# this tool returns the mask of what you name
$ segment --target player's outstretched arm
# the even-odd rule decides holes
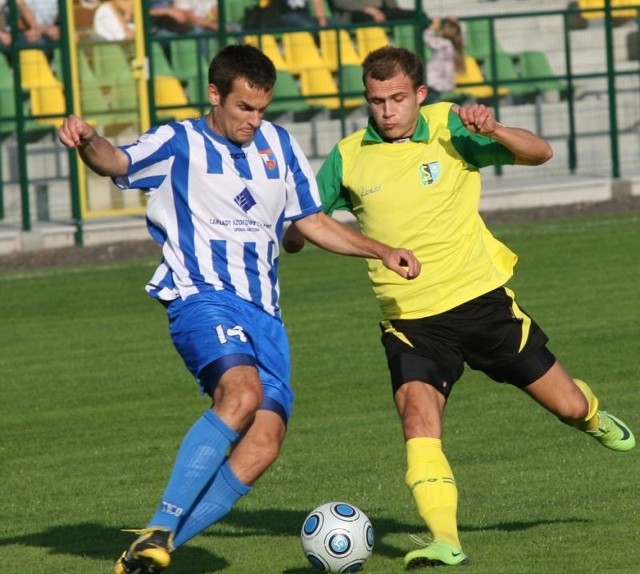
[[[72,114],[65,119],[58,131],[59,140],[67,147],[77,149],[81,158],[86,165],[99,175],[112,177],[126,175],[129,165],[129,160],[125,153],[96,132],[94,128],[81,118]]]
[[[462,122],[469,131],[489,137],[511,150],[515,156],[515,163],[521,165],[541,165],[553,157],[553,151],[549,143],[544,139],[525,129],[504,126],[496,121],[491,109],[481,104],[472,104],[474,105],[452,108],[458,114]]]
[[[386,267],[407,279],[414,279],[420,272],[420,263],[410,250],[391,247],[366,236],[320,212],[296,221],[292,233],[296,230],[305,238],[323,249],[336,253],[381,260]],[[303,238],[302,243],[298,250],[305,244]],[[287,250],[286,238],[283,242]]]

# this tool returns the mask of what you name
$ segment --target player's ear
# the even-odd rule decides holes
[[[422,85],[418,87],[417,92],[417,99],[419,104],[425,103],[424,102],[428,94],[428,89],[426,85]]]
[[[210,83],[208,86],[208,97],[209,103],[213,106],[218,106],[221,102],[221,96],[215,84]]]

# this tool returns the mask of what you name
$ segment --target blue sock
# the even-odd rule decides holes
[[[208,410],[194,424],[185,436],[179,449],[169,481],[164,493],[162,501],[147,526],[166,528],[175,532],[179,523],[189,511],[216,474],[224,460],[229,446],[238,438],[238,433],[228,426],[213,411]]]
[[[251,488],[238,480],[227,462],[221,466],[210,486],[179,526],[174,538],[174,548],[179,547],[226,515],[237,501],[244,495],[250,492]]]

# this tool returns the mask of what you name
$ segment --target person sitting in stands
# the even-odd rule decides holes
[[[342,17],[353,23],[370,22],[382,23],[394,20],[415,20],[415,10],[411,9],[404,9],[399,7],[396,0],[331,0],[330,4],[336,16]],[[429,19],[425,13],[421,13],[427,27]]]
[[[101,39],[112,41],[121,41],[134,39],[134,26],[132,20],[132,4],[131,0],[109,0],[100,4],[96,10],[94,15],[93,24],[95,34]]]
[[[311,28],[331,26],[336,26],[344,22],[338,19],[329,17],[325,10],[324,0],[311,0],[313,8],[313,16],[309,9],[308,0],[260,0],[257,4],[246,12],[243,24],[244,29],[281,28]]]
[[[25,27],[23,34],[24,39],[30,43],[54,43],[60,41],[59,14],[59,4],[58,0],[24,0],[24,4],[30,13],[31,18],[21,15],[21,22]]]
[[[424,104],[429,104],[440,101],[441,94],[454,90],[456,73],[465,71],[464,50],[464,40],[461,27],[457,19],[449,17],[444,19],[434,18],[424,34],[424,41],[427,46],[432,49],[432,54],[427,63],[426,70],[428,93]]]

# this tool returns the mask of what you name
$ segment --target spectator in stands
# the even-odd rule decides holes
[[[244,29],[277,28],[313,28],[339,25],[342,21],[328,16],[325,10],[324,0],[311,0],[314,16],[310,12],[308,0],[260,0],[255,7],[247,12],[243,23]]]
[[[415,20],[415,10],[405,9],[399,7],[396,0],[331,0],[330,4],[334,12],[334,15],[344,18],[353,23],[371,22],[382,23],[394,20]],[[421,13],[424,19],[424,26],[428,25],[429,19],[425,13]]]
[[[10,22],[8,11],[8,6],[6,0],[0,0],[0,49],[10,46],[12,37],[11,33]]]
[[[192,25],[204,30],[215,31],[219,31],[218,4],[218,0],[175,0],[175,7],[188,13],[188,20]],[[238,25],[230,22],[227,26],[227,31],[233,31],[238,29]]]
[[[194,26],[192,22],[194,15],[190,10],[182,9],[178,7],[176,0],[149,0],[149,12],[151,23],[151,35],[158,37],[179,35],[177,34],[195,33],[203,31],[202,28]]]
[[[432,54],[427,63],[426,69],[427,75],[428,94],[424,104],[430,104],[439,101],[441,94],[452,91],[455,87],[455,77],[457,72],[464,72],[465,68],[464,55],[464,39],[462,29],[457,19],[450,17],[444,19],[434,18],[424,33],[425,44],[432,49]]]
[[[134,35],[134,26],[132,20],[132,0],[107,0],[99,5],[94,14],[93,26],[96,34],[101,39],[113,41],[118,41],[131,40]]]
[[[23,36],[26,41],[30,43],[57,43],[60,39],[59,14],[59,0],[24,0],[24,4],[32,16],[32,20],[22,17],[21,22],[24,26]]]

